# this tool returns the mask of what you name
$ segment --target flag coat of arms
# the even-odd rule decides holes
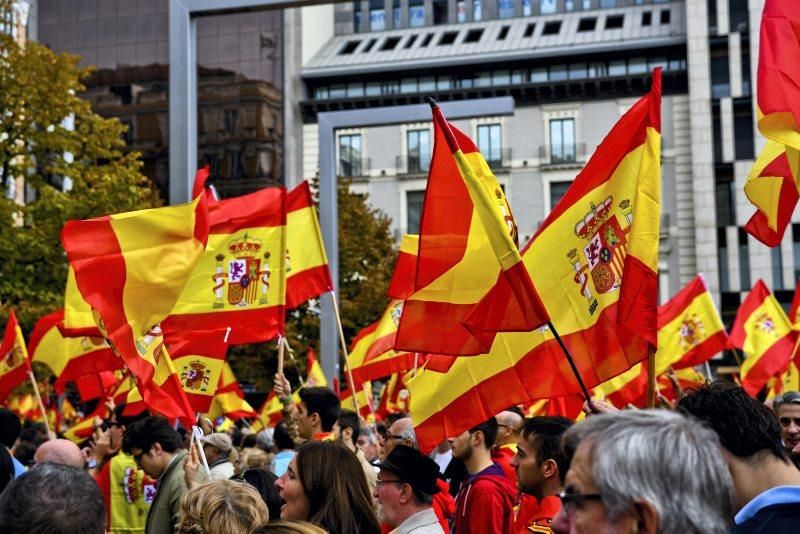
[[[27,351],[23,336],[15,315],[12,309],[9,313],[4,335],[0,346],[0,400],[4,400],[13,388],[26,380],[31,369]]]
[[[657,269],[660,205],[660,112],[661,78],[659,69],[655,70],[651,90],[618,121],[521,255],[542,303],[572,356],[587,387],[591,388],[622,373],[647,357],[649,350],[657,346]],[[503,332],[498,334],[489,353],[469,358],[458,358],[446,374],[423,370],[407,383],[410,393],[412,418],[422,450],[430,450],[445,438],[456,435],[512,405],[581,392],[568,363],[548,327],[529,332]]]
[[[221,335],[202,335],[198,333],[191,333],[169,346],[170,351],[176,371],[180,378],[181,385],[194,412],[199,413],[205,413],[209,410],[223,372],[228,346]]]

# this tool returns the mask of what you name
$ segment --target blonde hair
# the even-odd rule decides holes
[[[250,468],[269,468],[270,458],[268,454],[260,449],[249,448],[242,451],[239,458],[239,464],[243,470]]]
[[[183,534],[251,534],[258,528],[266,524],[268,520],[268,511],[266,505],[257,491],[249,485],[229,480],[214,480],[201,483],[189,490],[181,500],[179,532]]]

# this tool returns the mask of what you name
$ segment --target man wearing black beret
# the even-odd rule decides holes
[[[439,491],[436,482],[439,472],[438,464],[411,447],[398,444],[378,466],[380,470],[377,480],[375,495],[382,507],[383,521],[393,529],[390,534],[445,534],[432,507],[433,495]]]

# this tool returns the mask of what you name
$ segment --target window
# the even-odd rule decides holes
[[[482,21],[482,0],[473,0],[473,21]]]
[[[642,57],[637,58],[633,58],[629,59],[628,64],[628,74],[644,74],[649,73],[646,59]]]
[[[339,135],[339,175],[346,177],[362,176],[361,138],[360,134]]]
[[[419,78],[419,91],[425,93],[430,93],[435,91],[436,87],[435,76],[424,76]]]
[[[534,83],[543,83],[548,81],[548,71],[547,67],[537,68],[531,69],[530,81]]]
[[[565,65],[557,65],[555,66],[551,66],[549,70],[549,81],[563,81],[567,80],[567,69]]]
[[[550,120],[549,128],[550,132],[550,162],[554,164],[563,163],[570,163],[576,161],[575,144],[575,122],[573,118],[565,118],[563,119],[554,119]]]
[[[738,234],[739,254],[740,284],[741,290],[748,290],[751,286],[750,265],[749,256],[748,235],[743,228],[739,228]]]
[[[464,39],[463,43],[471,43],[480,41],[484,30],[482,29],[473,29],[468,31]]]
[[[600,0],[600,7],[603,8],[610,8],[617,7],[618,2],[616,1],[618,0]]]
[[[535,30],[535,23],[529,23],[527,25],[523,35],[524,38],[527,38],[532,37]]]
[[[362,53],[366,53],[370,51],[375,44],[377,40],[373,38],[369,40],[364,48],[363,47]]]
[[[650,26],[652,22],[652,12],[650,11],[646,11],[642,13],[641,24],[643,26]]]
[[[558,181],[549,183],[550,195],[550,212],[554,209],[566,193],[568,189],[572,183],[571,181]]]
[[[395,29],[401,28],[401,6],[399,0],[393,0],[392,7],[392,19],[393,25],[391,26]]]
[[[390,37],[385,40],[380,49],[383,50],[392,50],[396,47],[400,40],[400,37]]]
[[[710,56],[711,92],[712,98],[721,98],[730,95],[729,57],[727,37],[711,43]]]
[[[367,82],[366,86],[366,90],[365,92],[366,96],[379,96],[381,93],[381,86],[380,82]]]
[[[354,25],[354,32],[356,33],[361,31],[361,19],[362,21],[360,1],[358,0],[353,1]]]
[[[734,136],[735,158],[738,160],[754,159],[754,138],[753,125],[752,106],[750,98],[743,98],[741,99],[735,99],[733,103],[734,125]]]
[[[435,25],[444,24],[448,24],[448,4],[447,0],[433,0],[432,4],[433,12],[433,22]]]
[[[568,78],[572,80],[575,79],[585,79],[587,76],[587,63],[569,64],[568,73]]]
[[[741,66],[742,88],[742,96],[751,96],[751,69],[749,47],[749,38],[742,36],[741,39]]]
[[[420,27],[425,25],[424,7],[423,0],[409,0],[408,13],[408,27]]]
[[[556,12],[556,0],[539,0],[540,14],[552,14]]]
[[[464,0],[458,0],[456,3],[456,19],[458,23],[462,23],[466,22],[466,9]]]
[[[624,15],[613,15],[607,17],[605,23],[605,29],[618,29],[623,27],[624,19]]]
[[[715,202],[717,227],[736,226],[735,198],[733,168],[729,165],[727,166],[718,166],[715,170]]]
[[[580,19],[577,31],[582,32],[592,31],[595,29],[597,20],[595,17],[589,17]]]
[[[501,124],[485,124],[478,126],[477,130],[478,144],[478,148],[491,168],[498,166],[502,163],[502,151],[501,128]]]
[[[542,33],[542,35],[557,35],[560,31],[561,25],[561,21],[550,21],[545,23]]]
[[[386,15],[383,0],[370,0],[370,30],[375,31],[386,30]]]
[[[714,146],[713,145],[714,155],[714,163],[720,163],[723,161],[722,138],[721,115],[719,101],[712,102],[712,131]]]
[[[609,62],[608,67],[608,74],[611,76],[622,76],[626,75],[627,71],[626,64],[625,60],[614,60]]]
[[[497,0],[498,13],[498,17],[502,19],[514,17],[515,13],[514,4],[514,0]]]
[[[431,150],[430,131],[426,129],[420,130],[409,130],[407,133],[407,169],[408,173],[414,173],[427,172],[429,168]]]
[[[728,256],[727,236],[725,227],[720,227],[717,232],[718,244],[718,256],[719,276],[720,292],[726,292],[730,291],[730,280]]]
[[[505,40],[507,36],[509,30],[509,26],[502,26],[499,32],[498,33],[497,40],[500,41]]]
[[[353,41],[348,41],[342,48],[339,53],[339,55],[348,55],[353,53],[361,42],[360,40],[355,40]]]
[[[421,42],[420,47],[427,47],[432,39],[434,35],[434,33],[428,33]]]
[[[406,221],[406,233],[411,234],[419,234],[419,228],[425,191],[406,191],[406,210],[407,214]]]
[[[773,290],[783,290],[784,288],[782,276],[783,266],[781,246],[779,245],[771,249],[772,284]]]
[[[748,4],[747,0],[729,0],[729,13],[730,31],[736,31],[743,32],[747,30],[748,26]]]
[[[522,0],[522,12],[523,16],[531,16],[532,14],[532,0]]]
[[[450,45],[454,43],[458,34],[457,30],[456,31],[448,32],[443,33],[437,45]]]
[[[234,109],[229,110],[224,110],[224,119],[225,129],[226,133],[230,136],[234,136],[236,134],[236,130],[238,118],[238,110]]]
[[[660,13],[660,22],[662,25],[665,24],[669,24],[671,20],[671,14],[670,10],[662,10]]]
[[[364,85],[360,81],[355,83],[347,83],[346,93],[348,98],[360,97],[364,97]]]
[[[411,34],[413,35],[410,35],[404,46],[405,50],[411,47],[414,43],[417,37],[417,35],[415,34]]]

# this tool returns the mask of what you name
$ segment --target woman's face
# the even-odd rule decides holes
[[[285,503],[281,508],[281,519],[306,521],[309,517],[310,507],[310,502],[305,494],[299,478],[295,456],[290,462],[286,471],[281,477],[276,480],[275,484],[279,491],[279,495]]]

